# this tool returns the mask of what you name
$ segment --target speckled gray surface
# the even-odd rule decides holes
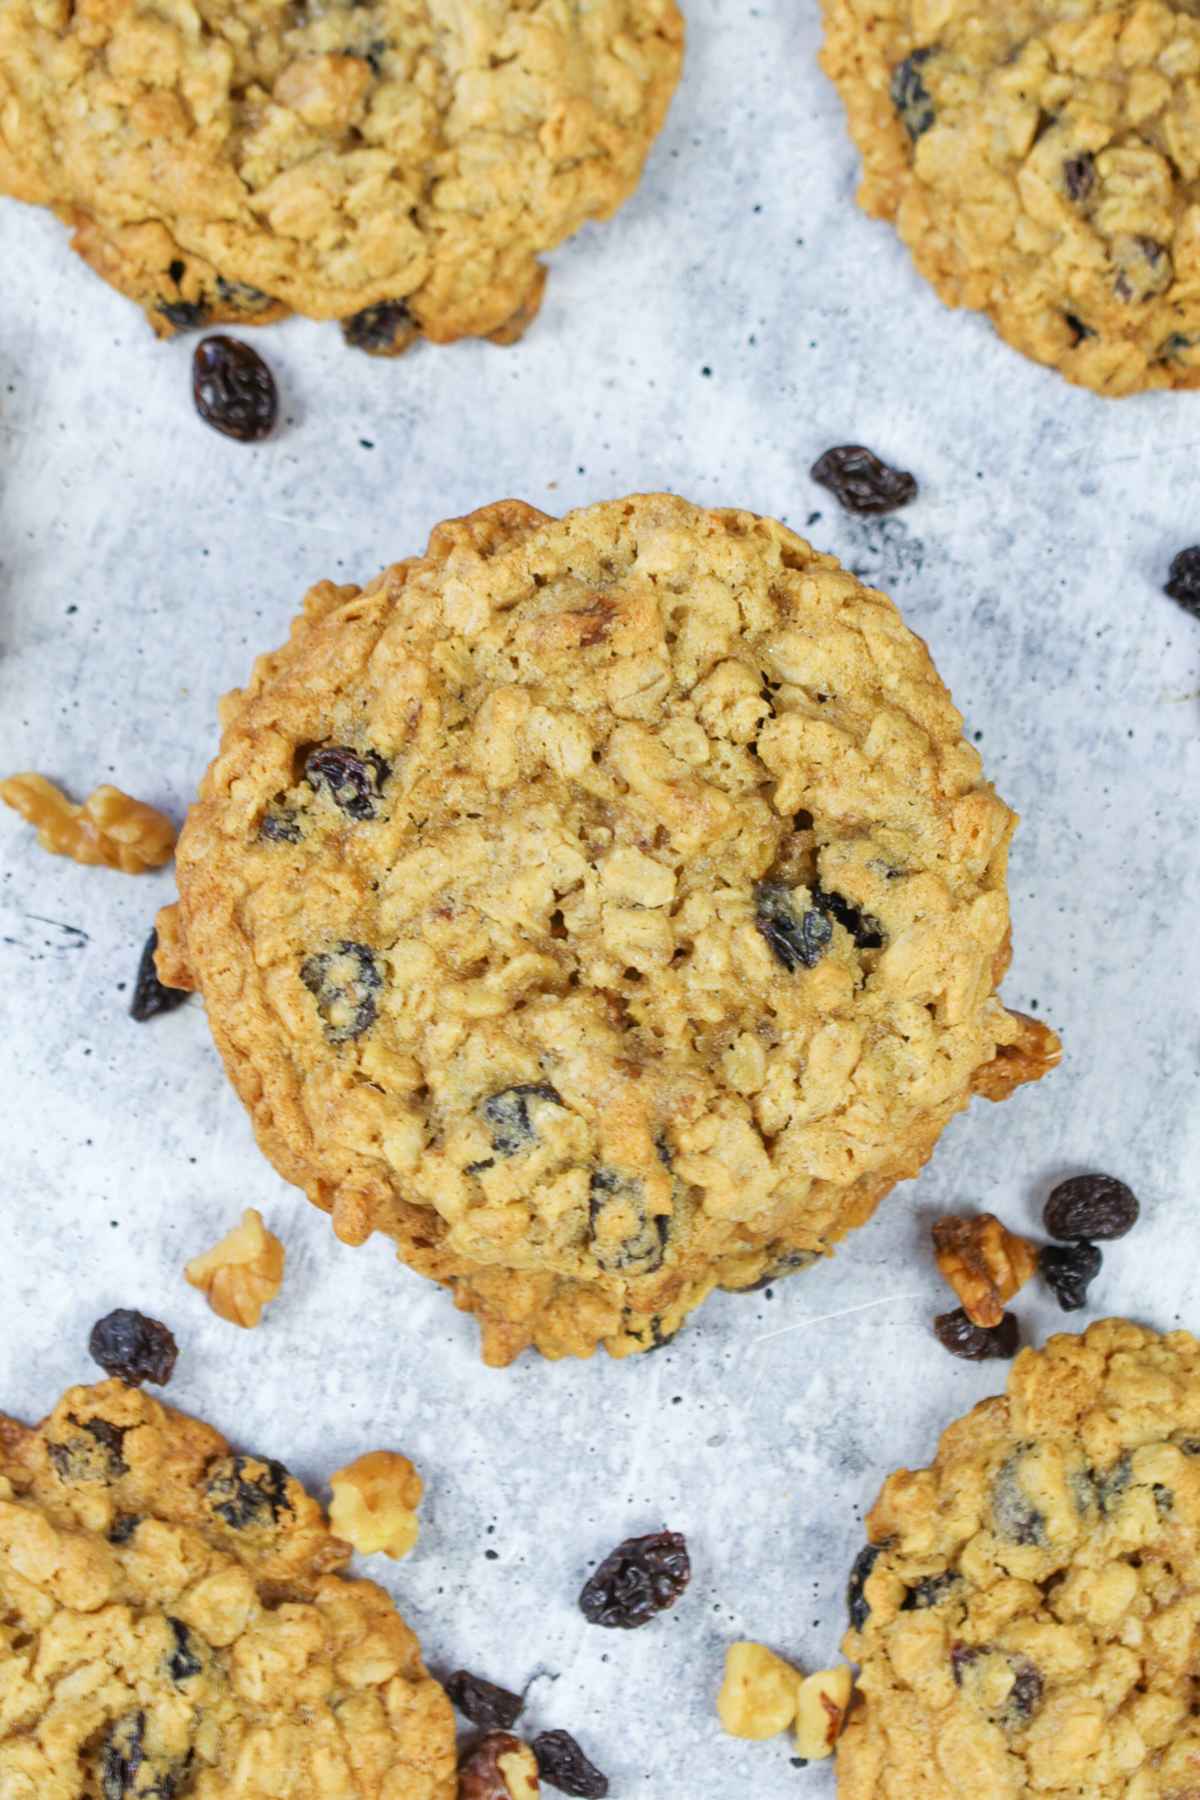
[[[1013,862],[1016,956],[1006,995],[1062,1028],[1067,1058],[1057,1075],[998,1110],[982,1101],[952,1127],[921,1183],[903,1188],[833,1262],[763,1296],[715,1298],[677,1343],[645,1361],[481,1369],[472,1324],[375,1243],[352,1251],[259,1159],[195,1003],[141,1028],[127,1019],[128,982],[170,874],[136,880],[46,857],[13,814],[0,817],[0,1024],[4,1158],[0,1402],[37,1416],[69,1381],[89,1378],[86,1331],[103,1309],[133,1303],[171,1320],[184,1349],[171,1397],[313,1480],[370,1446],[404,1447],[428,1478],[423,1541],[410,1563],[380,1569],[441,1669],[461,1664],[530,1692],[530,1723],[574,1729],[626,1800],[832,1795],[830,1769],[794,1769],[786,1741],[743,1746],[721,1736],[711,1706],[726,1641],[752,1634],[815,1668],[836,1654],[846,1571],[882,1474],[928,1457],[941,1424],[1002,1383],[1003,1367],[957,1364],[930,1339],[928,1317],[947,1303],[925,1244],[930,1215],[965,1202],[1031,1228],[1054,1177],[1090,1165],[1125,1175],[1143,1196],[1144,1224],[1109,1254],[1095,1300],[1160,1326],[1200,1325],[1193,1212],[1199,1185],[1200,628],[1159,592],[1171,553],[1200,536],[1200,395],[1103,402],[1018,359],[976,317],[943,311],[889,232],[853,208],[854,162],[835,97],[817,72],[812,10],[691,0],[688,74],[643,190],[623,214],[557,254],[542,320],[517,349],[467,345],[380,364],[344,351],[335,328],[293,322],[254,339],[278,370],[288,422],[272,443],[249,449],[208,432],[190,409],[188,344],[156,345],[135,312],[73,260],[51,218],[0,203],[0,767],[45,769],[79,795],[108,778],[180,815],[214,743],[214,703],[284,631],[304,587],[321,576],[361,579],[420,546],[436,520],[511,493],[551,510],[655,485],[783,516],[894,594],[933,649],[1003,794],[1025,815]],[[696,1576],[678,1609],[633,1635],[588,1628],[572,1603],[590,1562],[624,1535],[667,1523],[689,1533]],[[261,1330],[241,1334],[211,1316],[179,1271],[250,1203],[260,1206],[288,1245],[287,1285]],[[820,449],[859,439],[918,473],[921,498],[896,519],[864,526],[840,513],[806,473]],[[1019,1306],[1030,1335],[1053,1330],[1063,1317],[1035,1292]]]

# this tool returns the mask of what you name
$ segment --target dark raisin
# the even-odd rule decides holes
[[[530,1101],[539,1101],[562,1107],[563,1102],[557,1090],[548,1083],[521,1083],[494,1093],[483,1100],[478,1109],[489,1131],[495,1156],[507,1158],[524,1151],[537,1142],[538,1134],[530,1115]]]
[[[865,1596],[865,1584],[881,1552],[881,1547],[868,1544],[860,1550],[852,1566],[847,1587],[847,1609],[851,1627],[854,1631],[862,1631],[869,1616],[870,1608]]]
[[[146,1720],[143,1711],[127,1713],[114,1721],[106,1734],[101,1751],[100,1776],[104,1800],[124,1800],[127,1795],[146,1792],[145,1784],[137,1780],[145,1760],[144,1739]]]
[[[1188,547],[1176,554],[1170,565],[1168,578],[1164,590],[1168,596],[1174,599],[1192,616],[1200,619],[1200,545]]]
[[[920,70],[934,53],[932,46],[914,51],[893,68],[889,88],[891,101],[913,142],[934,124],[935,111],[931,97],[922,80]]]
[[[681,1325],[670,1331],[664,1330],[661,1315],[652,1315],[648,1324],[635,1322],[635,1315],[631,1309],[627,1308],[622,1312],[621,1325],[622,1332],[633,1339],[642,1355],[650,1355],[669,1346],[678,1335]]]
[[[606,1168],[592,1172],[589,1187],[589,1216],[591,1248],[601,1269],[608,1273],[625,1273],[636,1276],[656,1272],[662,1265],[669,1233],[669,1221],[665,1215],[648,1215],[645,1209],[642,1186],[639,1180]]]
[[[1020,1470],[1025,1452],[1018,1450],[1005,1462],[997,1473],[992,1490],[992,1511],[994,1524],[1000,1535],[1019,1545],[1045,1545],[1045,1519],[1021,1485]]]
[[[154,957],[158,942],[157,929],[152,929],[142,950],[137,970],[129,1011],[131,1017],[138,1022],[144,1022],[157,1015],[174,1010],[190,997],[186,990],[168,988],[158,977]]]
[[[377,355],[391,354],[406,346],[418,332],[415,322],[404,301],[385,301],[366,308],[342,321],[341,328],[345,342],[352,347]]]
[[[801,914],[797,912],[791,890],[779,883],[759,883],[755,889],[755,923],[779,962],[791,973],[800,967],[814,968],[826,952],[832,939],[832,927],[828,918],[814,908],[807,909]]]
[[[135,1534],[141,1522],[140,1516],[132,1514],[118,1514],[107,1532],[107,1540],[111,1545],[119,1546],[129,1542]]]
[[[67,1441],[50,1441],[47,1445],[48,1455],[63,1481],[76,1482],[106,1481],[116,1479],[128,1472],[128,1466],[123,1456],[123,1442],[128,1428],[115,1426],[103,1419],[95,1418],[81,1422],[71,1415],[70,1423],[78,1429]]]
[[[1195,1457],[1200,1455],[1200,1438],[1192,1436],[1184,1436],[1171,1439],[1184,1455]]]
[[[158,301],[156,310],[173,326],[179,330],[189,330],[199,328],[205,324],[208,318],[208,307],[202,302],[180,301]]]
[[[1121,1180],[1102,1174],[1086,1174],[1064,1181],[1053,1189],[1046,1202],[1043,1214],[1044,1225],[1050,1236],[1063,1240],[1112,1240],[1124,1236],[1135,1224],[1139,1215],[1139,1203],[1130,1188]]]
[[[309,752],[304,763],[304,777],[316,791],[326,790],[340,809],[349,817],[357,821],[371,820],[377,816],[383,787],[391,771],[389,763],[377,752],[369,750],[361,756],[347,746],[326,746]]]
[[[339,1044],[356,1039],[369,1029],[377,1016],[376,995],[382,987],[382,977],[370,949],[358,943],[343,941],[328,952],[314,954],[306,958],[300,969],[301,980],[313,995],[329,1042]]]
[[[1180,332],[1173,332],[1165,339],[1158,352],[1159,359],[1170,360],[1181,356],[1185,352],[1195,347],[1196,339]]]
[[[290,808],[272,805],[263,816],[259,826],[258,835],[260,839],[270,842],[283,842],[293,844],[301,841],[302,833],[296,814]]]
[[[1096,332],[1073,313],[1068,312],[1063,315],[1073,337],[1073,348],[1085,339],[1096,337]]]
[[[290,1472],[278,1461],[234,1455],[220,1458],[209,1470],[205,1493],[212,1511],[230,1527],[239,1530],[272,1526],[279,1521],[281,1513],[294,1511],[287,1493]]]
[[[955,1571],[947,1571],[939,1575],[924,1578],[908,1590],[900,1608],[905,1611],[933,1609],[943,1603],[959,1584],[962,1578]]]
[[[1100,1509],[1106,1516],[1113,1511],[1128,1488],[1132,1477],[1132,1465],[1130,1455],[1126,1451],[1111,1469],[1095,1476],[1095,1485]]]
[[[186,274],[186,263],[180,259],[175,259],[168,266],[168,275],[171,281],[178,287]]]
[[[275,425],[278,407],[277,389],[271,371],[260,355],[247,345],[222,334],[204,338],[195,350],[193,360],[193,394],[197,410],[204,421],[223,434],[245,443],[266,439]]]
[[[1043,1695],[1043,1679],[1038,1669],[1026,1656],[1015,1657],[1016,1673],[1004,1707],[1003,1723],[1010,1729],[1021,1729],[1028,1723],[1041,1706]]]
[[[186,1625],[179,1619],[168,1615],[167,1622],[174,1636],[174,1648],[166,1661],[168,1673],[173,1683],[180,1684],[200,1674],[203,1668],[203,1661],[196,1653],[191,1635]]]
[[[89,1354],[110,1377],[118,1377],[131,1386],[139,1386],[146,1380],[162,1386],[171,1380],[179,1349],[168,1326],[135,1310],[122,1308],[112,1311],[93,1326],[88,1343]]]
[[[1151,1486],[1156,1509],[1160,1517],[1167,1517],[1174,1509],[1174,1495],[1172,1490],[1163,1484],[1156,1483]]]
[[[444,1684],[446,1691],[455,1707],[472,1722],[487,1731],[510,1731],[523,1709],[523,1698],[462,1669],[451,1674]]]
[[[383,70],[384,59],[391,47],[387,39],[377,38],[370,42],[363,53],[364,58],[374,75],[379,76]]]
[[[878,515],[892,512],[911,502],[917,496],[918,486],[914,477],[885,463],[866,447],[859,445],[844,445],[830,448],[813,464],[810,472],[813,479],[830,490],[844,508],[854,513],[865,515]]]
[[[563,1730],[554,1730],[541,1733],[531,1741],[541,1778],[566,1795],[579,1797],[583,1800],[604,1800],[609,1792],[609,1780],[592,1763],[572,1735]]]
[[[660,1161],[666,1169],[671,1170],[674,1162],[674,1156],[665,1132],[659,1132],[654,1141],[655,1149]]]
[[[857,948],[877,949],[882,947],[884,940],[883,927],[872,915],[863,913],[839,893],[816,886],[813,890],[813,904],[824,915],[842,926],[850,934]]]
[[[964,1675],[983,1652],[979,1649],[965,1644],[960,1641],[951,1645],[950,1658],[952,1675],[956,1685],[961,1687]]]
[[[989,1328],[979,1326],[969,1319],[964,1309],[959,1308],[934,1318],[934,1331],[940,1343],[953,1354],[967,1360],[980,1360],[995,1358],[1009,1359],[1015,1356],[1019,1347],[1019,1326],[1015,1313],[1006,1313],[999,1325]]]
[[[1097,1246],[1085,1240],[1070,1244],[1055,1244],[1043,1246],[1039,1253],[1039,1271],[1054,1293],[1063,1311],[1079,1310],[1086,1305],[1088,1287],[1101,1270],[1102,1254]]]
[[[750,1284],[727,1290],[739,1294],[758,1293],[790,1275],[812,1266],[819,1259],[815,1251],[795,1250],[786,1252],[775,1260],[760,1277]]]
[[[267,309],[275,304],[272,297],[260,289],[247,283],[229,281],[218,275],[216,284],[218,297],[227,306],[239,312],[252,314]]]
[[[1084,201],[1092,191],[1095,180],[1095,158],[1089,153],[1084,153],[1077,157],[1066,159],[1063,164],[1063,180],[1069,198],[1076,203]]]
[[[579,1596],[579,1605],[588,1622],[607,1628],[632,1629],[646,1625],[656,1614],[674,1605],[686,1589],[692,1572],[684,1535],[666,1530],[625,1540],[605,1558],[585,1584]]]

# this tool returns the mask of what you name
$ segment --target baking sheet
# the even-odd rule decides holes
[[[890,591],[930,644],[1002,793],[1024,816],[1011,868],[1016,952],[1006,998],[1061,1028],[1067,1057],[1056,1075],[999,1109],[980,1101],[948,1131],[932,1165],[829,1263],[759,1296],[713,1298],[675,1344],[645,1360],[481,1368],[471,1320],[394,1261],[382,1239],[353,1251],[259,1158],[195,1003],[139,1028],[125,1014],[140,946],[171,875],[133,879],[47,857],[13,814],[0,817],[0,1031],[4,1126],[0,1404],[32,1418],[90,1369],[86,1332],[111,1305],[135,1305],[171,1321],[184,1351],[169,1397],[314,1482],[365,1448],[404,1448],[428,1481],[421,1545],[404,1565],[372,1559],[441,1670],[461,1665],[529,1693],[528,1726],[574,1730],[625,1800],[833,1795],[830,1768],[794,1769],[787,1740],[744,1746],[721,1735],[711,1706],[727,1641],[753,1635],[814,1669],[837,1653],[846,1573],[882,1475],[928,1458],[942,1424],[1003,1382],[1003,1366],[956,1363],[929,1338],[929,1316],[948,1305],[926,1244],[929,1218],[953,1206],[990,1206],[1015,1227],[1034,1228],[1049,1183],[1088,1166],[1125,1176],[1143,1198],[1143,1224],[1107,1254],[1093,1310],[1200,1328],[1194,1210],[1199,1183],[1200,628],[1159,592],[1173,551],[1200,537],[1200,395],[1101,401],[1018,358],[977,317],[944,311],[889,231],[854,210],[855,165],[836,98],[816,69],[813,9],[691,0],[688,74],[641,191],[620,216],[557,252],[542,319],[518,348],[465,345],[381,363],[344,351],[336,328],[294,321],[253,338],[278,372],[287,423],[269,444],[246,448],[205,429],[190,408],[188,341],[157,345],[134,310],[73,260],[53,219],[0,202],[0,769],[43,769],[79,797],[109,778],[180,816],[215,743],[215,699],[281,638],[308,583],[365,578],[421,546],[434,522],[510,493],[551,511],[648,487],[777,514]],[[591,1563],[625,1535],[667,1524],[689,1535],[695,1579],[677,1610],[630,1635],[588,1627],[573,1602]],[[288,1280],[260,1330],[242,1333],[214,1318],[180,1272],[252,1203],[287,1242]],[[865,524],[843,515],[806,472],[818,452],[859,440],[919,475],[921,498],[896,518]],[[1019,1310],[1036,1337],[1065,1321],[1033,1291]]]

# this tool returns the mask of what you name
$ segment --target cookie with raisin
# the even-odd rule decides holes
[[[267,1154],[356,1244],[377,1230],[481,1320],[487,1359],[503,1363],[531,1343],[550,1356],[657,1349],[715,1286],[744,1290],[810,1264],[866,1218],[897,1180],[916,1174],[972,1091],[998,1100],[1058,1060],[1054,1033],[1007,1010],[996,995],[1010,955],[1005,863],[1015,817],[991,789],[926,649],[890,602],[774,520],[645,494],[552,518],[513,501],[437,526],[425,555],[396,564],[363,588],[319,584],[285,645],[259,660],[247,687],[226,703],[224,738],[179,840],[179,905],[159,919],[164,979],[201,989],[216,1041]]]

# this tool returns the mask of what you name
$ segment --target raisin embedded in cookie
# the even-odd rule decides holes
[[[82,1800],[89,1796],[213,1800],[249,1792],[294,1800],[450,1800],[455,1791],[454,1723],[448,1699],[423,1667],[417,1641],[382,1588],[338,1574],[350,1548],[331,1535],[321,1509],[279,1462],[234,1453],[216,1431],[115,1380],[69,1390],[49,1418],[34,1430],[0,1417],[0,1792],[20,1800]]]
[[[982,10],[966,0],[927,5],[914,0],[823,0],[826,30],[822,64],[840,90],[865,170],[859,200],[867,212],[893,221],[923,274],[947,304],[986,311],[1004,339],[1026,354],[1103,395],[1200,385],[1200,22],[1191,6],[1160,0],[1026,0]]]
[[[1105,1320],[1080,1335],[1056,1335],[1039,1351],[1023,1350],[1013,1367],[1006,1396],[985,1401],[945,1432],[932,1467],[889,1476],[866,1524],[875,1549],[860,1556],[846,1655],[861,1666],[856,1702],[838,1749],[839,1800],[960,1800],[968,1793],[996,1800],[1067,1794],[1074,1800],[1178,1800],[1195,1791],[1200,1752],[1194,1681],[1200,1650],[1200,1343],[1183,1330],[1164,1335],[1118,1320]]]
[[[512,501],[437,527],[425,556],[393,566],[364,589],[319,585],[284,648],[266,656],[227,707],[225,734],[178,849],[179,905],[159,921],[171,981],[201,988],[214,1035],[268,1157],[327,1211],[347,1243],[383,1230],[411,1266],[452,1286],[459,1305],[480,1316],[488,1360],[503,1363],[529,1343],[552,1355],[655,1349],[715,1285],[742,1290],[810,1264],[920,1166],[973,1089],[998,1100],[1057,1061],[1054,1033],[1005,1009],[995,994],[1010,954],[1004,865],[1015,818],[991,790],[927,653],[888,601],[774,521],[649,494],[552,518]]]
[[[243,0],[235,7],[207,0],[180,16],[144,0],[42,5],[41,0],[0,0],[0,193],[52,207],[74,230],[74,247],[101,277],[140,304],[160,336],[221,322],[251,325],[296,312],[341,321],[347,342],[375,355],[397,355],[421,335],[442,343],[470,334],[512,343],[536,313],[546,278],[537,258],[593,218],[609,217],[633,191],[679,76],[684,28],[675,0],[590,0],[586,7],[543,0],[356,0],[351,6]]]

